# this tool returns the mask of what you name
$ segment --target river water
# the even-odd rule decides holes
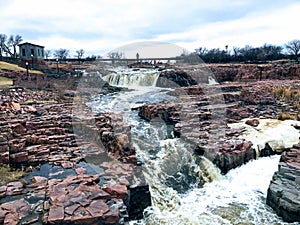
[[[152,199],[152,206],[144,210],[144,219],[139,221],[131,221],[130,224],[147,224],[151,225],[164,224],[172,225],[193,224],[227,224],[252,225],[265,224],[290,224],[282,221],[266,203],[267,189],[274,173],[277,169],[280,156],[267,157],[252,161],[238,168],[232,170],[224,176],[207,158],[195,156],[190,145],[182,140],[174,137],[168,126],[161,119],[155,119],[147,122],[139,118],[136,108],[146,103],[156,103],[175,98],[167,94],[172,88],[161,88],[155,87],[160,71],[152,69],[134,70],[124,68],[102,77],[106,81],[112,85],[129,88],[130,90],[108,95],[95,96],[89,105],[95,112],[114,112],[122,114],[125,121],[131,125],[131,134],[134,146],[137,150],[137,157],[142,164],[145,177],[149,185]]]

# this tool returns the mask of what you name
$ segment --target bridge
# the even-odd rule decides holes
[[[182,58],[180,57],[162,57],[157,58],[138,58],[140,59],[134,58],[122,58],[118,59],[104,58],[96,59],[99,61],[121,61],[136,62],[153,61],[164,61],[179,60]]]
[[[184,58],[182,57],[156,57],[158,58],[152,57],[154,58],[84,58],[80,59],[76,58],[58,59],[46,59],[46,61],[59,62],[79,62],[98,61],[102,62],[121,63],[127,63],[127,64],[135,62],[151,62],[152,60],[152,63],[164,61],[170,61],[174,60],[176,61],[181,60]]]

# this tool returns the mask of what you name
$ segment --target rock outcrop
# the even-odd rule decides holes
[[[279,216],[281,216],[285,221],[290,222],[300,222],[300,198],[299,200],[300,192],[300,184],[299,186],[300,178],[300,143],[299,143],[283,153],[280,160],[278,171],[274,174],[268,190],[267,199],[267,204],[273,208]]]
[[[139,108],[139,116],[149,121],[157,117],[161,119],[167,124],[174,126],[173,132],[175,136],[183,139],[196,145],[196,149],[201,149],[202,154],[212,161],[225,173],[229,170],[259,156],[256,152],[252,145],[239,136],[245,131],[243,128],[231,129],[226,125],[229,123],[235,123],[246,118],[251,118],[247,122],[253,125],[258,125],[255,118],[277,118],[279,113],[283,111],[295,112],[292,105],[287,104],[276,97],[271,91],[277,87],[281,87],[299,89],[299,82],[294,82],[288,81],[283,84],[278,81],[262,81],[264,82],[242,83],[226,83],[218,85],[201,85],[179,88],[169,93],[177,97],[177,99],[164,102],[157,104],[148,104],[144,105]]]
[[[197,81],[190,75],[184,71],[182,70],[176,69],[178,70],[168,70],[162,71],[157,81],[156,86],[159,87],[169,87],[173,88],[177,86],[178,87],[184,87],[194,85],[198,84],[197,83]]]
[[[16,168],[33,168],[32,172],[20,181],[8,183],[0,187],[0,224],[31,224],[36,222],[48,224],[89,224],[93,223],[110,224],[123,224],[129,219],[137,219],[142,217],[143,209],[151,204],[149,190],[136,159],[135,150],[131,145],[130,128],[128,124],[124,123],[121,115],[112,113],[93,114],[88,107],[80,102],[73,102],[66,95],[63,99],[57,93],[46,91],[33,91],[21,88],[13,88],[0,91],[0,127],[1,131],[0,140],[0,165],[9,165]]]
[[[174,126],[173,132],[175,136],[195,145],[195,152],[202,154],[212,161],[220,168],[223,173],[244,163],[256,157],[255,151],[251,148],[251,144],[237,137],[244,131],[241,129],[230,129],[227,125],[227,120],[226,115],[227,111],[227,107],[231,107],[238,108],[237,103],[237,99],[239,99],[239,92],[242,87],[236,83],[231,85],[217,86],[200,86],[202,85],[187,87],[182,89],[178,89],[170,93],[179,97],[175,100],[168,101],[158,104],[150,104],[144,105],[139,108],[139,115],[143,118],[149,121],[157,117],[163,120],[167,124]]]
[[[207,67],[212,71],[218,82],[233,81],[249,81],[270,79],[273,80],[290,80],[294,79],[296,80],[300,78],[300,65],[298,64],[291,65],[287,64],[278,64],[274,63],[274,64],[268,63],[270,64],[264,64],[260,65],[254,64],[207,64]]]

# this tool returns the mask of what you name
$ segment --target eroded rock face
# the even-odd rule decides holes
[[[218,82],[231,81],[240,81],[259,80],[261,75],[261,79],[274,79],[272,80],[279,79],[283,80],[290,79],[299,79],[300,71],[300,66],[296,64],[292,65],[284,64],[283,65],[277,64],[265,64],[261,65],[262,67],[262,73],[260,72],[260,68],[255,64],[208,64],[207,66],[211,69],[215,76]]]
[[[27,91],[21,88],[19,89],[4,90],[0,96],[1,118],[0,156],[0,164],[12,164],[12,165],[51,161],[60,164],[60,161],[70,161],[77,162],[86,154],[80,150],[79,145],[83,149],[94,144],[93,148],[97,147],[100,152],[107,151],[115,158],[123,161],[135,163],[135,150],[131,146],[130,127],[123,122],[122,116],[112,113],[94,115],[87,107],[82,104],[73,104],[73,102],[53,102],[60,98],[54,93],[43,91]],[[76,110],[85,111],[85,115],[76,114]]]
[[[229,170],[259,156],[259,152],[265,148],[265,142],[260,146],[257,141],[250,145],[245,138],[246,131],[245,126],[248,126],[257,131],[263,126],[257,118],[271,118],[276,119],[280,111],[293,111],[292,106],[281,102],[271,93],[271,90],[276,87],[292,88],[297,89],[300,83],[288,81],[284,83],[276,81],[262,81],[264,82],[242,83],[226,83],[218,85],[201,85],[179,88],[169,93],[172,95],[177,96],[177,100],[171,100],[156,104],[147,104],[140,107],[139,112],[140,117],[150,121],[158,118],[162,120],[167,124],[174,126],[174,136],[193,143],[201,149],[202,154],[212,161],[225,173]],[[283,151],[286,147],[280,145],[275,148],[277,142],[268,144],[277,151]],[[248,122],[243,122],[243,126],[237,127],[232,126],[228,127],[227,124],[234,124],[244,119]],[[288,129],[297,132],[291,125]]]
[[[37,222],[51,224],[122,224],[129,219],[141,219],[143,209],[151,204],[149,189],[145,181],[140,167],[136,162],[135,149],[131,146],[130,126],[123,122],[122,116],[114,113],[94,114],[85,104],[73,102],[67,99],[61,99],[54,92],[40,91],[31,91],[20,88],[7,90],[0,95],[0,119],[1,123],[0,148],[0,165],[8,164],[13,167],[33,167],[40,165],[33,172],[33,177],[25,177],[22,181],[12,182],[0,187],[0,199],[6,203],[0,204],[0,223],[7,224],[29,224]]]
[[[143,118],[149,121],[158,117],[163,120],[167,124],[175,125],[173,131],[175,136],[195,145],[195,152],[202,154],[217,165],[224,173],[233,168],[237,167],[246,162],[256,157],[251,144],[237,137],[244,131],[241,129],[231,129],[226,125],[227,121],[227,107],[234,107],[238,109],[237,102],[239,98],[238,94],[242,88],[239,84],[232,84],[230,85],[213,85],[209,86],[201,85],[188,87],[181,89],[177,89],[170,94],[174,95],[179,97],[175,100],[168,101],[158,104],[148,104],[140,107],[139,115]],[[197,150],[202,148],[202,151]]]
[[[127,216],[125,215],[120,216],[120,212],[127,213],[126,206],[123,200],[128,195],[126,185],[119,185],[107,186],[105,189],[96,184],[99,182],[99,176],[93,176],[81,175],[79,176],[69,176],[65,179],[52,179],[48,181],[47,195],[49,210],[44,215],[44,222],[52,224],[58,224],[62,223],[67,224],[73,224],[79,222],[82,224],[98,223],[105,224],[118,224],[122,216]],[[114,192],[105,191],[105,190],[114,189]]]
[[[281,216],[285,221],[290,222],[300,222],[300,198],[299,200],[300,192],[300,187],[299,183],[300,179],[300,143],[294,146],[282,154],[279,165],[278,170],[274,175],[268,189],[267,200],[267,204],[273,208],[279,216]]]
[[[184,87],[194,85],[198,84],[197,83],[194,78],[184,71],[182,70],[166,70],[162,72],[159,77],[156,84],[157,87],[171,87],[173,88],[177,86],[178,87]]]

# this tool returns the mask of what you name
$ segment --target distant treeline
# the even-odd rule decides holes
[[[266,44],[260,47],[252,47],[248,45],[242,48],[234,47],[230,51],[227,44],[223,50],[219,48],[208,49],[204,47],[200,47],[190,54],[184,53],[180,56],[184,56],[184,60],[190,61],[194,61],[195,57],[199,59],[199,56],[205,63],[216,63],[239,62],[243,62],[260,63],[274,60],[289,59],[295,60],[299,63],[300,47],[300,40],[295,39],[295,40],[290,41],[283,46],[281,46]],[[17,47],[23,40],[21,35],[12,35],[8,36],[4,34],[0,34],[0,60],[4,60],[5,56],[8,56],[13,59],[19,58]],[[96,56],[95,55],[84,57],[85,52],[83,49],[79,49],[71,60],[86,61],[91,61],[103,58],[100,55]],[[62,61],[70,58],[70,51],[67,49],[61,48],[54,51],[53,55],[55,59]],[[125,58],[125,55],[121,52],[109,52],[108,57],[114,61]],[[45,58],[46,60],[50,58],[53,53],[49,50],[45,50]]]
[[[298,63],[300,51],[300,40],[293,40],[282,46],[278,46],[269,44],[265,44],[260,47],[252,47],[248,45],[242,48],[237,47],[233,47],[230,51],[226,45],[224,51],[218,48],[208,49],[204,47],[195,48],[195,52],[191,53],[190,56],[195,55],[199,56],[204,62],[209,63],[216,63],[239,62],[249,62],[253,63],[258,62],[260,63],[274,60],[289,59],[296,60]],[[188,56],[183,53],[182,57],[183,55]]]

